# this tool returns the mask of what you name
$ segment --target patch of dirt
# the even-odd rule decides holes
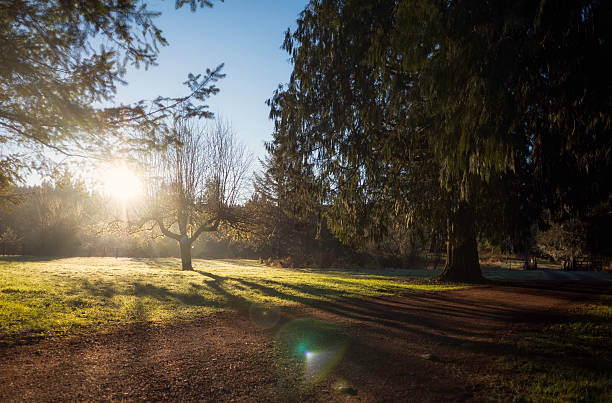
[[[492,286],[447,292],[418,293],[400,296],[345,300],[313,306],[284,309],[277,325],[266,329],[273,321],[256,319],[246,311],[215,314],[194,321],[161,326],[147,325],[128,327],[116,333],[50,339],[19,345],[0,347],[0,401],[122,400],[241,401],[478,401],[500,399],[491,392],[497,376],[490,371],[492,362],[509,351],[504,341],[562,319],[566,312],[609,291],[609,287],[590,285],[541,284]]]

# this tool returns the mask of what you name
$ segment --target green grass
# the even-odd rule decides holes
[[[542,332],[530,334],[512,343],[516,354],[512,357],[504,357],[498,361],[498,368],[504,376],[506,387],[524,400],[538,402],[612,402],[612,296],[606,296],[597,304],[590,305],[576,312],[566,321],[546,327]]]
[[[180,261],[175,259],[85,258],[46,259],[24,258],[7,258],[0,261],[0,342],[10,342],[19,338],[41,337],[86,329],[105,330],[122,324],[144,322],[164,322],[189,319],[197,315],[231,309],[249,309],[253,304],[283,306],[302,304],[311,305],[340,298],[395,294],[421,291],[457,289],[462,286],[431,283],[426,279],[435,273],[425,270],[360,270],[350,271],[271,268],[248,260],[194,260],[194,272],[179,271]]]

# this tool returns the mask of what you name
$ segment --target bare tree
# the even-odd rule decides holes
[[[192,244],[203,232],[216,231],[222,222],[231,223],[236,220],[235,212],[238,204],[241,200],[253,157],[238,140],[235,133],[227,121],[218,118],[214,125],[202,126],[194,121],[179,121],[175,123],[174,128],[178,142],[170,146],[163,152],[151,155],[149,163],[153,173],[150,179],[148,192],[149,206],[148,220],[156,224],[164,236],[174,239],[179,243],[183,270],[192,270],[191,255]]]

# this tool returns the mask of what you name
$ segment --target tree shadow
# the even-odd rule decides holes
[[[243,279],[232,279],[267,296],[290,301],[322,311],[335,316],[335,320],[377,325],[377,332],[384,333],[395,331],[399,334],[410,334],[430,337],[441,343],[462,343],[466,338],[483,337],[481,333],[464,330],[457,326],[443,325],[444,321],[428,319],[424,316],[430,314],[445,315],[449,313],[449,306],[435,308],[422,304],[418,306],[391,307],[384,303],[373,300],[342,298],[344,294],[340,291],[317,287],[311,285],[301,286],[266,280],[268,286]],[[498,317],[504,314],[493,315],[489,311],[466,306],[465,308],[455,308],[454,313],[463,318],[480,318],[484,316]],[[303,295],[297,295],[281,291],[269,284],[293,289]],[[325,301],[322,297],[331,299]]]
[[[173,262],[171,263],[169,258],[159,259],[161,258],[130,258],[130,261],[141,263],[151,268],[158,269],[173,269],[180,270],[180,263]]]
[[[98,297],[111,298],[116,295],[125,293],[119,292],[117,288],[115,283],[100,280],[90,281],[88,279],[84,279],[80,281],[79,288],[85,291],[90,295]]]
[[[241,296],[230,292],[223,287],[223,283],[227,280],[237,280],[232,278],[220,276],[212,273],[197,269],[194,272],[212,279],[212,281],[207,281],[207,286],[211,288],[211,290],[224,298],[227,302],[227,306],[239,312],[247,312],[252,302]]]
[[[177,301],[183,304],[191,306],[207,306],[211,307],[216,306],[217,308],[219,304],[214,302],[206,298],[197,292],[187,293],[172,291],[165,287],[153,285],[154,284],[137,282],[133,283],[134,289],[134,295],[140,297],[149,297],[166,302]]]
[[[303,307],[309,307],[323,313],[328,320],[345,323],[365,334],[394,338],[398,340],[425,340],[426,344],[440,345],[454,351],[463,352],[470,350],[484,352],[495,357],[505,355],[511,349],[510,344],[500,341],[500,332],[505,332],[505,327],[521,323],[529,323],[544,326],[562,322],[564,317],[545,310],[523,308],[511,300],[484,300],[475,305],[471,299],[463,296],[462,292],[431,292],[415,293],[402,297],[388,297],[348,298],[342,289],[310,284],[294,284],[268,279],[247,279],[220,275],[197,269],[193,271],[206,278],[205,284],[190,282],[188,292],[179,292],[163,286],[140,282],[131,283],[132,292],[119,291],[112,283],[100,281],[93,282],[83,281],[83,288],[93,295],[108,297],[119,294],[149,297],[164,302],[177,302],[184,305],[220,308],[229,308],[246,315],[254,302],[244,296],[253,293],[295,303],[299,306],[284,309],[280,324],[284,324],[303,314]],[[560,299],[575,300],[577,296],[602,291],[601,287],[584,286],[577,290],[568,285],[558,290],[552,283],[526,285],[522,284],[504,285],[511,295],[547,295]],[[353,358],[349,359],[350,365],[367,369],[369,361],[360,357],[387,357],[390,361],[394,355],[361,340],[356,342],[350,349]],[[567,364],[567,360],[558,355],[547,353],[551,362]],[[527,358],[535,353],[518,351],[515,356]],[[203,295],[203,290],[213,294],[209,299]],[[486,326],[473,325],[472,322],[484,322]],[[137,305],[134,312],[139,313]]]
[[[381,269],[359,268],[358,267],[352,268],[349,267],[340,269],[334,268],[324,269],[326,268],[298,268],[286,269],[301,272],[329,275],[337,275],[346,277],[363,278],[369,278],[367,277],[378,278],[379,276],[399,278],[430,280],[440,274],[443,270],[439,269],[434,270],[428,269]]]
[[[115,283],[98,280],[94,282],[87,280],[81,280],[79,287],[84,290],[87,294],[98,297],[111,298],[115,296],[125,296],[148,297],[163,302],[178,302],[185,305],[218,308],[223,308],[225,304],[212,298],[207,298],[200,293],[206,286],[195,283],[190,283],[191,292],[181,292],[169,289],[169,288],[139,281],[130,283],[126,289],[120,289]]]
[[[42,256],[20,255],[0,255],[0,261],[7,262],[46,262],[70,258],[70,256]]]

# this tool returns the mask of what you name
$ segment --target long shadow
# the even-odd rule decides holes
[[[337,297],[342,294],[339,292],[330,292],[330,289],[319,288],[310,286],[298,290],[302,294],[318,295],[315,297],[308,297],[301,295],[293,295],[288,293],[282,292],[275,288],[239,278],[231,278],[219,276],[208,272],[197,270],[198,273],[215,279],[210,286],[229,301],[232,308],[238,308],[238,310],[245,311],[251,304],[249,301],[237,295],[230,293],[221,286],[224,281],[230,279],[239,283],[253,290],[256,290],[267,296],[274,297],[323,310],[337,315],[341,317],[359,320],[371,320],[381,323],[381,317],[376,318],[369,312],[346,306],[330,301],[322,301],[320,297]],[[267,281],[281,286],[290,286],[286,284],[278,282]],[[391,321],[386,321],[389,326],[397,326],[399,325]]]
[[[69,258],[69,256],[42,256],[20,255],[0,255],[0,261],[9,262],[45,262],[59,260]]]
[[[335,315],[342,319],[351,319],[357,322],[375,324],[398,330],[402,332],[408,332],[425,336],[437,338],[439,342],[450,343],[455,343],[458,339],[447,334],[453,334],[459,337],[467,337],[480,336],[480,334],[466,331],[459,328],[442,326],[439,322],[425,319],[422,310],[416,309],[411,312],[389,312],[386,306],[369,303],[366,309],[360,305],[368,302],[361,300],[345,300],[341,302],[333,301],[321,301],[320,298],[300,296],[284,293],[275,288],[241,279],[234,279],[241,283],[266,295],[284,299],[315,308]],[[302,289],[297,286],[274,282],[279,285],[297,289],[302,293],[307,293]],[[448,335],[442,335],[424,331],[425,328],[429,328],[433,331],[438,331]],[[381,330],[382,334],[388,330]],[[311,286],[308,291],[313,291]]]
[[[414,326],[421,328],[428,327],[432,330],[464,337],[475,336],[482,336],[482,333],[469,332],[454,326],[443,326],[433,318],[424,319],[426,315],[444,316],[447,323],[450,319],[455,322],[471,319],[490,319],[508,322],[518,319],[525,319],[526,312],[504,306],[485,306],[475,307],[441,293],[433,295],[427,293],[412,294],[410,300],[414,300],[416,304],[409,304],[406,299],[391,306],[385,302],[376,302],[376,298],[357,300],[345,299],[342,291],[323,287],[289,284],[266,279],[263,284],[238,278],[225,277],[200,270],[195,271],[213,281],[207,281],[206,287],[215,294],[224,298],[225,302],[207,299],[198,292],[204,287],[200,284],[192,283],[193,292],[176,292],[162,286],[139,282],[133,283],[134,295],[151,297],[161,301],[175,300],[190,306],[228,307],[243,312],[247,311],[251,302],[238,294],[228,291],[222,284],[227,280],[231,280],[260,293],[322,310],[342,318],[363,322],[373,323],[398,330],[415,332]],[[81,285],[90,294],[109,298],[116,294],[133,294],[130,292],[119,292],[112,283],[97,282],[93,283],[86,280]],[[549,315],[540,315],[536,311],[537,319],[558,322]],[[279,287],[293,289],[302,296],[280,291]],[[328,298],[333,301],[322,301],[321,298]],[[436,305],[426,302],[436,300]],[[441,301],[450,303],[439,306]]]
[[[194,292],[176,292],[162,286],[158,286],[148,283],[138,282],[134,282],[129,285],[133,288],[133,292],[120,290],[111,282],[97,281],[93,282],[86,280],[82,280],[80,286],[84,290],[90,295],[100,297],[111,298],[116,295],[131,295],[143,297],[150,297],[162,302],[177,301],[183,304],[191,306],[202,306],[219,308],[224,306],[224,303],[206,298],[197,292],[203,286],[192,283],[190,287],[194,288]]]
[[[501,347],[498,343],[479,340],[473,341],[473,337],[494,338],[496,329],[466,330],[462,323],[477,318],[497,321],[501,324],[511,322],[526,322],[525,314],[541,314],[541,325],[559,322],[561,319],[553,315],[536,312],[526,312],[508,304],[488,305],[476,307],[445,293],[427,293],[411,294],[409,299],[404,298],[390,305],[387,300],[374,297],[367,299],[349,299],[339,290],[309,285],[288,284],[272,280],[263,280],[262,283],[238,278],[226,277],[200,270],[194,271],[210,279],[205,286],[195,283],[191,284],[194,289],[194,293],[183,293],[170,290],[166,287],[137,282],[133,284],[134,295],[151,297],[162,301],[177,300],[184,304],[194,306],[229,307],[245,314],[252,302],[238,294],[230,292],[223,284],[227,281],[231,281],[251,290],[273,297],[291,301],[329,313],[352,322],[351,326],[365,326],[366,332],[402,338],[410,335],[426,339],[434,343],[450,346],[457,346],[469,339],[479,351],[495,352]],[[116,290],[111,283],[94,283],[84,282],[82,286],[94,295],[110,296],[121,293]],[[568,290],[556,290],[548,283],[544,289],[557,297],[562,294],[569,299],[580,291]],[[226,301],[213,301],[205,298],[196,291],[206,288]],[[525,291],[540,295],[543,287],[534,286],[528,289],[522,284],[515,286],[517,293]],[[290,292],[282,292],[279,288],[291,289],[302,295],[295,295]],[[333,300],[322,302],[321,297]],[[514,291],[514,287],[507,287]]]
[[[292,270],[297,272],[301,272],[328,275],[337,275],[345,277],[361,278],[368,277],[387,277],[394,278],[417,279],[421,279],[428,280],[436,276],[441,273],[441,270],[417,269],[366,269],[360,268],[332,269],[295,268],[286,270]]]
[[[273,293],[281,293],[275,296],[282,297],[287,296],[295,301],[318,307],[319,305],[327,307],[334,306],[341,310],[362,314],[370,315],[378,319],[390,313],[388,307],[384,305],[376,306],[370,305],[372,312],[368,312],[363,307],[368,305],[367,300],[350,298],[346,299],[344,293],[333,289],[317,287],[310,285],[303,286],[283,283],[271,280],[265,280],[264,283],[283,287],[290,288],[300,293],[327,297],[339,301],[346,301],[346,303],[341,305],[332,302],[320,301],[320,298],[312,299],[283,294],[274,288],[266,287]],[[468,310],[457,309],[449,307],[439,308],[432,307],[424,308],[426,312],[441,314],[448,314],[449,311],[453,311],[458,314],[468,317],[480,318],[484,316],[488,316],[492,318],[499,318],[499,313],[493,313],[489,310],[484,310],[477,307],[470,306]],[[415,293],[410,295],[418,300],[423,293]],[[429,296],[428,298],[437,298],[444,293],[436,293],[436,296]],[[251,282],[250,285],[262,286]]]
[[[141,263],[146,265],[151,268],[162,268],[166,269],[174,267],[173,266],[169,264],[167,264],[167,262],[162,263],[159,258],[130,258],[131,261]],[[179,269],[179,266],[176,266],[177,270]]]
[[[219,304],[207,299],[200,294],[196,293],[184,293],[171,291],[164,287],[157,286],[147,283],[135,282],[137,283],[133,283],[135,295],[152,297],[161,301],[168,301],[177,300],[186,305],[195,306],[207,306],[211,307],[215,306],[219,306]]]
[[[244,298],[238,295],[232,293],[223,288],[223,283],[227,280],[232,280],[232,278],[220,276],[212,273],[201,270],[195,270],[193,271],[202,275],[213,279],[213,281],[207,282],[207,285],[219,295],[223,296],[226,300],[230,308],[234,309],[240,312],[246,312],[250,308],[251,302]]]
[[[560,298],[569,299],[581,296],[596,295],[612,295],[612,287],[611,283],[601,282],[563,281],[532,281],[530,282],[510,282],[498,283],[499,286],[514,288],[519,288],[524,293],[529,293],[533,295],[548,295]]]
[[[113,283],[99,280],[92,282],[86,279],[80,281],[80,288],[86,291],[90,295],[99,297],[112,298],[113,296],[121,294]]]
[[[339,369],[343,378],[359,382],[351,368],[370,373],[383,380],[383,375],[394,368],[392,363],[409,361],[413,372],[428,371],[432,367],[409,353],[399,360],[396,354],[372,342],[369,336],[373,334],[405,340],[409,343],[424,341],[426,346],[441,345],[447,350],[462,353],[453,357],[468,357],[471,351],[478,351],[492,357],[512,356],[526,361],[539,354],[537,350],[522,351],[517,349],[508,341],[501,339],[497,333],[507,323],[536,323],[540,327],[563,321],[564,317],[544,311],[531,311],[503,302],[486,302],[479,306],[472,305],[460,295],[442,292],[430,293],[415,293],[390,302],[388,298],[372,297],[365,299],[350,299],[340,290],[321,286],[290,284],[267,279],[251,281],[246,279],[222,276],[201,270],[194,271],[207,278],[206,285],[191,283],[195,293],[177,293],[164,287],[140,283],[134,283],[134,293],[163,300],[174,299],[188,305],[225,306],[246,314],[252,302],[241,296],[239,292],[231,292],[225,283],[231,280],[233,289],[237,284],[247,289],[264,295],[298,303],[336,316],[340,321],[347,320],[352,328],[359,329],[360,335],[353,340],[343,360],[349,366]],[[601,287],[575,289],[570,285],[563,285],[560,289],[551,283],[525,285],[521,283],[513,285],[504,284],[507,290],[517,295],[522,294],[545,295],[562,299],[573,300],[586,292],[600,293]],[[580,367],[587,365],[583,360],[572,361],[561,354],[542,352],[542,356],[552,364]],[[205,287],[226,301],[221,303],[207,300],[196,292]],[[96,284],[90,286],[102,293],[113,294],[112,287]],[[472,319],[483,319],[488,322],[483,328],[468,325]],[[291,319],[291,308],[283,316],[283,324]],[[448,372],[446,366],[441,366],[435,371]],[[469,341],[470,348],[464,346]],[[535,322],[534,315],[539,318]],[[402,369],[398,363],[398,370]]]

